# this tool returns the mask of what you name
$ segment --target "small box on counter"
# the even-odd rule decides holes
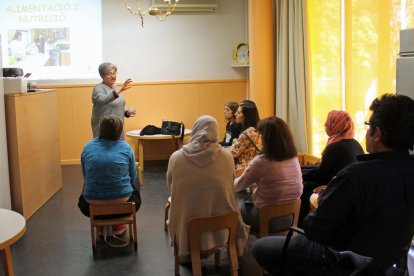
[[[23,93],[27,93],[27,78],[23,77],[3,77],[4,90],[4,94]]]

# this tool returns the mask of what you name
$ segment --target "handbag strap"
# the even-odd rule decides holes
[[[251,143],[256,149],[259,154],[261,151],[259,149],[249,136],[246,132],[241,133],[244,134]]]
[[[182,143],[183,141],[185,129],[185,127],[184,123],[181,122],[181,139],[180,137],[181,141]]]

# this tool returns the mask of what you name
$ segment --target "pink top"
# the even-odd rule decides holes
[[[297,199],[301,196],[303,188],[301,170],[297,157],[282,161],[271,161],[264,157],[264,155],[258,155],[248,165],[242,175],[234,180],[235,191],[238,192],[252,186],[253,194],[252,198],[255,205],[259,208],[266,205],[285,202]]]

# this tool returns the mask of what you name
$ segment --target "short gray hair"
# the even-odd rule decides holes
[[[98,70],[101,77],[102,79],[110,70],[115,69],[113,70],[117,71],[117,66],[109,62],[105,62],[100,64]]]

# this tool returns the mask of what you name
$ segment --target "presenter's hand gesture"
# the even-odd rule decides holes
[[[119,92],[119,94],[124,91],[131,88],[130,84],[131,84],[132,81],[129,77],[123,84]]]

